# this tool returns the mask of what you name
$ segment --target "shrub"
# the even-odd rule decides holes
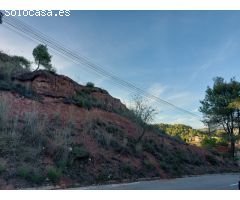
[[[204,147],[211,148],[216,146],[217,144],[217,139],[213,137],[209,137],[208,136],[204,137],[205,138],[201,141],[201,145]]]
[[[211,155],[207,155],[205,156],[207,161],[211,164],[213,165],[217,165],[218,163],[217,159],[215,157]]]
[[[31,67],[31,64],[26,58],[18,56],[10,56],[1,52],[0,53],[0,78],[9,81],[13,75],[20,74],[27,72],[29,72]]]
[[[169,172],[170,168],[169,170],[169,166],[165,161],[161,161],[159,162],[161,169],[162,169],[167,172]]]
[[[35,168],[34,167],[27,164],[25,164],[19,168],[17,173],[19,177],[20,177],[29,181],[30,181],[35,184],[39,184],[43,182],[44,181],[44,177],[39,169]]]
[[[6,91],[10,91],[18,93],[20,95],[33,100],[40,101],[42,100],[42,97],[32,90],[31,89],[27,89],[26,87],[19,84],[14,84],[13,82],[2,80],[0,80],[0,90]]]
[[[159,149],[157,145],[154,140],[146,140],[143,142],[143,146],[146,151],[150,153],[154,154],[159,151]]]
[[[124,164],[123,164],[122,168],[123,172],[128,174],[131,175],[133,174],[134,170],[132,165],[130,164],[132,163],[126,163]]]
[[[90,82],[89,82],[85,85],[87,86],[85,87],[94,88],[94,83]]]
[[[74,101],[77,106],[85,108],[89,110],[93,107],[94,107],[95,103],[96,103],[96,99],[95,99],[88,95],[83,93],[77,93],[73,98]]]
[[[55,185],[60,179],[61,175],[61,171],[58,169],[54,167],[49,167],[47,170],[47,175],[50,181],[54,183]]]
[[[96,123],[98,126],[102,127],[106,127],[106,123],[98,118],[92,123]]]
[[[149,170],[155,170],[156,169],[154,165],[147,160],[144,160],[143,163],[145,167]]]
[[[84,159],[89,157],[90,155],[87,149],[82,145],[78,145],[78,146],[73,147],[72,153],[74,157],[74,158],[79,159]]]
[[[2,98],[1,96],[0,101],[0,130],[4,125],[5,127],[8,120],[9,108],[9,104],[6,98]]]
[[[21,166],[18,170],[18,175],[22,178],[27,179],[30,175],[31,170],[29,166],[25,165]]]
[[[44,178],[40,172],[37,172],[33,173],[30,177],[30,181],[34,183],[35,184],[39,185],[40,184],[44,181]]]
[[[135,153],[137,154],[141,154],[143,149],[142,144],[138,142],[135,146]]]
[[[0,174],[6,170],[7,164],[5,160],[0,158]]]
[[[110,133],[116,133],[120,131],[120,129],[118,127],[114,126],[108,126],[107,128],[106,126],[106,131]]]

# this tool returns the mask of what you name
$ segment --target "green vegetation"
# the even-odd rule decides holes
[[[82,145],[74,146],[72,152],[72,153],[74,157],[74,159],[84,159],[89,157],[90,155],[88,151],[85,147],[85,146],[81,144]]]
[[[90,88],[94,88],[94,83],[90,82],[89,81],[86,85],[86,87]]]
[[[10,56],[0,51],[0,80],[3,80],[7,82],[11,81],[11,78],[16,75],[22,74],[30,71],[31,65],[30,61],[29,61],[23,57],[17,56]]]
[[[222,130],[217,130],[209,134],[206,132],[201,131],[194,129],[191,127],[186,125],[180,124],[176,124],[172,125],[168,124],[155,124],[154,126],[158,128],[166,133],[171,136],[182,140],[187,143],[195,145],[209,149],[213,149],[217,147],[222,146],[226,147],[228,146],[228,142],[226,137],[225,136],[225,132]]]
[[[16,56],[10,56],[1,52],[0,53],[0,90],[9,91],[15,92],[25,97],[35,100],[41,100],[40,96],[31,90],[31,88],[26,88],[26,87],[12,81],[12,79],[16,76],[18,76],[25,73],[30,72],[31,65],[29,61],[26,59],[22,57]]]
[[[63,123],[60,118],[56,117],[49,120],[46,115],[41,115],[34,111],[25,113],[21,116],[17,115],[11,115],[10,110],[12,104],[5,99],[1,98],[0,101],[0,151],[1,171],[7,170],[18,169],[18,176],[35,184],[40,184],[46,179],[46,175],[45,171],[47,170],[47,174],[50,180],[56,183],[59,179],[62,171],[66,170],[67,165],[71,160],[71,155],[70,147],[74,145],[69,136],[73,132],[74,128],[71,123]],[[53,162],[53,168],[49,169],[43,164],[43,160],[46,156],[50,156]],[[81,150],[73,148],[74,153],[79,157],[81,152],[81,156],[86,155],[86,153]],[[8,169],[8,163],[11,163],[11,168]]]
[[[107,150],[111,149],[114,151],[119,153],[125,151],[127,142],[123,135],[123,131],[118,127],[111,124],[107,123],[104,122],[99,119],[97,119],[89,122],[87,123],[85,127],[86,127],[87,131],[96,141],[100,146]]]
[[[0,158],[0,174],[4,172],[6,169],[7,164],[5,160]]]
[[[21,166],[18,170],[18,175],[23,178],[26,179],[30,176],[31,171],[29,166]]]
[[[59,183],[59,181],[61,177],[61,171],[58,169],[54,167],[49,167],[47,170],[47,175],[50,181],[54,183],[55,185],[58,181]]]
[[[26,164],[23,164],[23,165],[19,167],[17,174],[20,178],[24,179],[31,182],[32,183],[38,185],[42,183],[43,183],[44,179],[43,171],[40,170],[36,168],[33,167],[35,166],[30,166]]]
[[[56,70],[52,67],[51,60],[52,56],[48,53],[48,50],[46,45],[39,44],[38,46],[34,48],[33,53],[32,53],[35,60],[35,62],[37,65],[37,69],[34,71],[36,71],[41,67],[39,66],[43,66],[46,69],[50,71],[54,71],[53,72]]]
[[[133,174],[134,170],[133,165],[132,167],[131,163],[126,163],[122,165],[122,169],[124,173],[131,175]]]
[[[204,100],[200,101],[201,105],[200,110],[204,116],[204,123],[209,126],[214,126],[217,128],[221,127],[225,131],[226,137],[231,146],[230,152],[232,157],[236,156],[235,155],[235,143],[239,140],[240,136],[240,108],[238,105],[240,90],[240,83],[233,78],[228,82],[224,81],[224,79],[220,77],[214,78],[214,83],[212,88],[208,87],[206,93]]]
[[[79,92],[74,96],[72,100],[74,104],[79,105],[77,106],[85,108],[89,110],[95,107],[98,108],[102,108],[103,106],[103,104],[96,99],[90,95],[90,92],[92,91],[84,90],[86,91]]]
[[[200,145],[200,143],[199,143],[205,135],[206,134],[202,132],[192,128],[192,127],[186,125],[180,124],[176,124],[172,125],[168,124],[156,124],[154,126],[160,129],[170,135],[174,137],[178,137],[182,139],[184,141],[191,144],[196,144]]]

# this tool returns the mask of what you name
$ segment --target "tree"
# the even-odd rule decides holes
[[[0,23],[1,25],[3,21],[2,20],[4,15],[0,10]]]
[[[14,61],[24,69],[28,70],[29,72],[31,68],[31,64],[30,61],[29,61],[25,58],[21,56],[13,56],[12,59]]]
[[[165,124],[161,123],[162,124],[157,124],[154,126],[162,130],[166,133],[174,137],[178,137],[182,139],[184,141],[191,144],[192,143],[194,143],[194,140],[196,136],[200,138],[202,138],[204,135],[204,133],[198,130],[192,128],[192,127],[182,124],[172,124],[174,125],[169,124]]]
[[[238,101],[240,94],[240,83],[233,78],[231,79],[229,83],[225,82],[223,78],[219,77],[214,79],[214,83],[213,88],[207,87],[206,94],[204,100],[200,101],[201,105],[202,104],[199,110],[203,113],[204,117],[203,123],[208,124],[213,124],[224,129],[227,135],[228,141],[230,144],[230,152],[232,157],[234,157],[235,151],[235,144],[237,140],[237,136],[234,132],[237,128],[238,132],[238,135],[240,135],[240,110],[238,105],[236,102]]]
[[[142,128],[143,129],[141,134],[139,138],[138,137],[138,142],[142,139],[146,132],[149,124],[150,123],[154,120],[154,116],[157,114],[156,109],[151,106],[147,101],[140,96],[135,95],[135,96],[132,97],[133,102],[133,106],[130,109],[133,113],[135,117],[135,120]]]
[[[44,44],[40,44],[35,48],[34,48],[33,52],[33,56],[35,60],[35,62],[37,65],[37,69],[34,71],[36,71],[40,68],[40,64],[41,65],[46,69],[50,71],[55,71],[53,67],[52,68],[51,59],[52,57],[48,52],[47,46],[43,45]]]

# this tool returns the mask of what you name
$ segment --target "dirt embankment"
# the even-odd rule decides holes
[[[87,184],[100,183],[113,180],[133,179],[158,176],[162,178],[177,177],[184,175],[236,171],[237,167],[233,162],[211,153],[204,149],[199,148],[170,137],[158,130],[150,128],[141,141],[137,143],[137,138],[141,135],[142,129],[126,114],[128,110],[119,100],[110,96],[108,92],[99,88],[82,86],[67,77],[44,71],[40,71],[17,76],[12,79],[13,83],[21,88],[21,92],[6,90],[0,90],[0,96],[2,104],[0,112],[5,113],[0,115],[2,125],[0,131],[1,135],[0,152],[1,161],[0,170],[0,188],[19,188],[39,185],[56,184],[67,186],[77,183]]]

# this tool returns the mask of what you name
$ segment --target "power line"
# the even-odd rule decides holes
[[[154,95],[149,93],[138,87],[134,84],[128,81],[126,81],[122,79],[117,75],[108,71],[104,70],[105,69],[101,66],[90,61],[88,58],[81,56],[77,53],[65,47],[59,43],[55,40],[42,33],[38,30],[15,18],[11,17],[3,17],[3,22],[15,29],[19,32],[24,33],[20,35],[25,35],[29,38],[34,38],[34,40],[38,41],[48,46],[58,53],[59,54],[69,59],[69,58],[76,63],[79,64],[83,65],[86,69],[90,69],[97,74],[108,78],[114,81],[115,85],[117,85],[123,87],[128,90],[133,91],[149,99],[151,99],[157,102],[158,103],[167,105],[182,112],[186,113],[193,116],[197,118],[200,118],[200,116],[196,114],[175,105]]]
[[[142,93],[142,96],[153,99],[158,102],[164,103],[170,106],[173,106],[174,108],[195,116],[196,117],[201,117],[193,113],[192,113],[186,110],[176,106],[153,95],[148,93],[143,90],[138,88],[132,84],[128,84],[130,83],[120,79],[118,78],[120,77],[113,76],[107,72],[101,69],[102,68],[96,70],[96,66],[92,65],[92,63],[91,62],[89,66],[89,61],[86,62],[88,63],[83,63],[83,60],[80,60],[80,64],[86,65],[98,73],[100,73],[103,75],[116,81],[117,79],[117,83],[121,85],[119,86],[129,87],[132,89],[136,90],[138,93]],[[59,49],[55,47],[59,47],[59,44],[54,43],[41,36],[41,37],[35,32],[30,32],[33,30],[27,30],[27,28],[21,27],[21,23],[20,25],[15,23],[15,27],[13,24],[14,24],[13,21],[8,22],[6,23],[12,26],[16,29],[17,29],[26,34],[32,34],[31,38],[32,37],[33,37],[37,40],[48,45],[57,51],[59,51]],[[78,59],[78,63],[79,61],[79,57],[75,55],[70,52],[66,51],[66,50],[64,47],[60,46],[61,54],[63,54],[68,57],[70,54],[71,59],[76,58]],[[104,74],[101,73],[106,73]]]

